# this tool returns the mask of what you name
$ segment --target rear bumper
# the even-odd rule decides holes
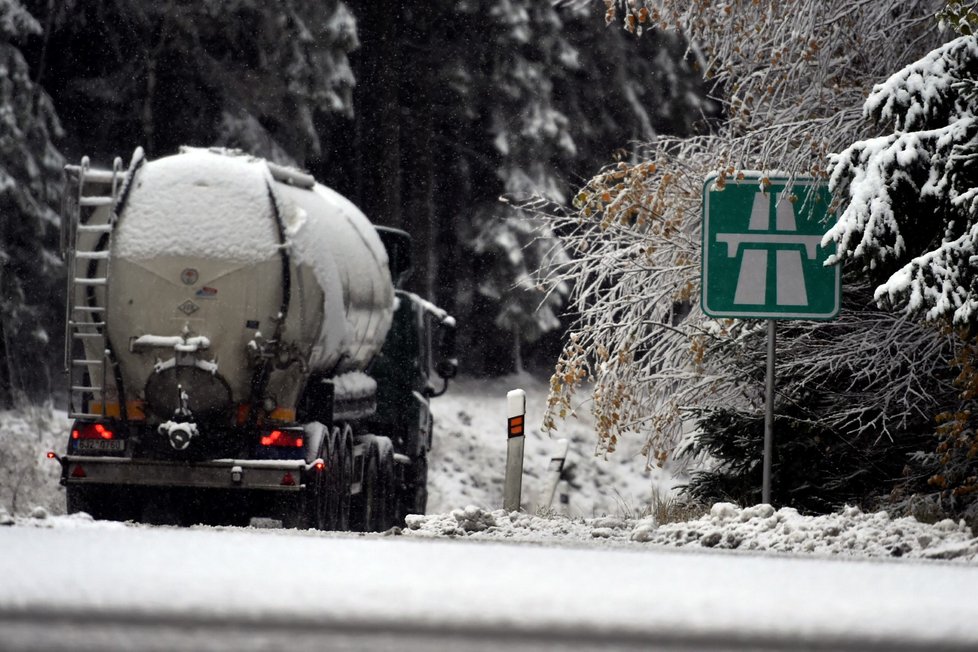
[[[103,457],[68,455],[63,458],[63,478],[65,483],[71,485],[105,484],[155,487],[173,487],[206,488],[237,490],[259,490],[279,492],[298,492],[303,488],[307,476],[311,473],[312,465],[302,460],[246,460],[224,459],[195,462],[171,462],[113,457]],[[282,484],[286,474],[291,474],[294,484]]]

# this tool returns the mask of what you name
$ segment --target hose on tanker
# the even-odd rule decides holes
[[[291,279],[291,262],[288,247],[286,246],[285,229],[279,208],[278,202],[271,183],[266,182],[269,200],[272,210],[279,246],[278,250],[280,256],[283,293],[272,341],[280,343],[285,321],[290,307],[292,286]],[[256,421],[258,412],[257,408],[263,395],[269,379],[272,362],[272,357],[266,356],[260,366],[253,375],[250,385],[249,414],[248,421],[250,426],[254,426]]]

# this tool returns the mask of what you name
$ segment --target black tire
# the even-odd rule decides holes
[[[379,474],[377,449],[375,444],[372,440],[368,445],[364,454],[363,469],[360,491],[352,500],[351,521],[351,529],[362,532],[372,531],[376,518],[375,512],[376,508],[375,496],[377,492],[377,487]]]
[[[347,430],[338,439],[337,456],[338,480],[337,495],[338,499],[335,522],[335,529],[339,531],[348,531],[352,529],[353,515],[352,497],[350,491],[353,479],[353,449],[352,434]]]
[[[334,428],[326,437],[322,457],[325,463],[325,477],[326,530],[337,530],[339,522],[340,503],[345,489],[343,482],[341,466],[341,443],[338,429]]]
[[[385,452],[378,454],[378,481],[374,498],[375,504],[372,531],[385,531],[394,526],[397,518],[396,509],[396,489],[394,461],[392,449],[388,447]]]
[[[415,460],[405,470],[405,480],[398,497],[398,519],[401,524],[408,514],[425,514],[428,496],[427,486],[428,466],[426,455],[422,455]]]
[[[393,526],[396,518],[396,491],[393,452],[389,442],[384,446],[379,446],[376,438],[369,438],[365,455],[363,476],[360,494],[355,499],[353,512],[356,530],[366,532],[382,532]]]

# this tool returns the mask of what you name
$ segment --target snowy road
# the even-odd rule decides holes
[[[842,561],[647,548],[569,548],[371,536],[330,535],[254,529],[182,529],[137,527],[63,520],[53,528],[19,526],[0,528],[0,649],[279,649],[286,638],[323,649],[595,649],[771,649],[960,650],[978,648],[978,608],[973,599],[978,567],[941,563]]]

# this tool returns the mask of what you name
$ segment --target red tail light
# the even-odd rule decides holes
[[[302,431],[298,432],[285,430],[273,430],[261,437],[260,442],[262,446],[274,447],[302,448],[304,443]]]
[[[111,440],[115,436],[112,430],[108,429],[103,423],[77,423],[72,431],[71,436],[72,440],[87,439],[98,439]]]

